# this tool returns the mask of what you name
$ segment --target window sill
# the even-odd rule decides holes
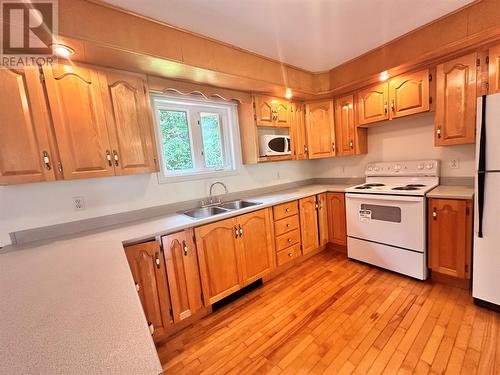
[[[205,172],[201,172],[189,174],[183,174],[167,176],[161,173],[162,172],[157,173],[158,183],[161,184],[175,183],[178,182],[199,180],[210,179],[222,177],[231,176],[238,174],[238,169],[231,169],[229,170],[213,171]]]

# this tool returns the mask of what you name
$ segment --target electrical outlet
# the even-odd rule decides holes
[[[454,159],[450,161],[449,165],[451,169],[459,169],[460,165],[459,164],[459,159]]]
[[[77,210],[84,210],[85,208],[85,201],[84,197],[80,196],[76,197],[73,197],[73,201],[74,209]]]

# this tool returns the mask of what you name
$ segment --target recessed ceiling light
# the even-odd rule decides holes
[[[293,91],[289,88],[286,88],[285,94],[285,98],[287,99],[291,99],[293,95],[292,92]]]
[[[54,53],[59,56],[64,58],[68,58],[70,56],[75,54],[75,51],[71,48],[65,45],[61,44],[54,44],[52,45],[53,51]]]
[[[386,81],[389,77],[389,73],[386,71],[382,71],[384,72],[381,72],[379,77],[380,81]]]

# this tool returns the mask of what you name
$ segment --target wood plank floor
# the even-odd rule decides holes
[[[166,374],[429,374],[500,374],[500,314],[473,305],[470,295],[465,291],[444,285],[418,281],[349,260],[343,255],[324,251],[175,335],[158,347],[159,356]]]

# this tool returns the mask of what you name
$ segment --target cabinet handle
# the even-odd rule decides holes
[[[388,109],[387,102],[384,102],[384,111],[386,115],[388,113]]]
[[[434,220],[437,220],[437,213],[435,209],[433,209],[433,211],[432,215]]]
[[[111,154],[109,150],[106,150],[106,158],[108,162],[108,164],[111,168],[112,164],[112,161]]]
[[[289,228],[292,226],[290,224],[286,224],[286,227]]]
[[[394,113],[395,111],[395,105],[394,98],[391,102],[391,109]]]
[[[308,154],[308,147],[306,146],[304,146],[304,154]]]
[[[238,224],[239,232],[239,236],[242,237],[243,235],[243,229],[240,224],[239,226]]]
[[[154,333],[154,325],[152,323],[148,322],[149,330],[151,335],[155,334]]]
[[[350,148],[353,149],[353,145],[354,147],[353,142],[351,139],[349,146],[350,144]]]
[[[323,203],[321,200],[319,203],[319,208],[322,209],[323,207]]]
[[[51,167],[49,155],[47,151],[43,151],[43,155],[42,153],[43,158],[43,162],[47,170],[51,170],[52,167]]]
[[[137,283],[135,283],[135,287],[137,292],[139,292],[140,288],[139,284]]]
[[[293,256],[293,253],[288,253],[288,256],[291,257]]]
[[[118,167],[119,165],[119,158],[118,154],[116,150],[113,150],[113,155],[115,166]]]
[[[183,246],[183,250],[184,256],[187,256],[188,254],[188,248],[185,240],[182,241]]]
[[[332,152],[335,152],[335,144],[336,143],[332,142]]]
[[[160,268],[160,263],[159,252],[156,252],[155,255],[155,262],[158,269]]]
[[[437,133],[438,138],[440,139],[441,137],[441,127],[439,126],[436,131]]]
[[[235,224],[234,229],[235,237],[237,240],[238,236],[238,232],[239,234],[238,228]]]
[[[291,238],[288,238],[288,241],[289,243],[293,241],[292,240]]]
[[[291,209],[287,208],[286,207],[285,212],[290,212],[290,210]]]

